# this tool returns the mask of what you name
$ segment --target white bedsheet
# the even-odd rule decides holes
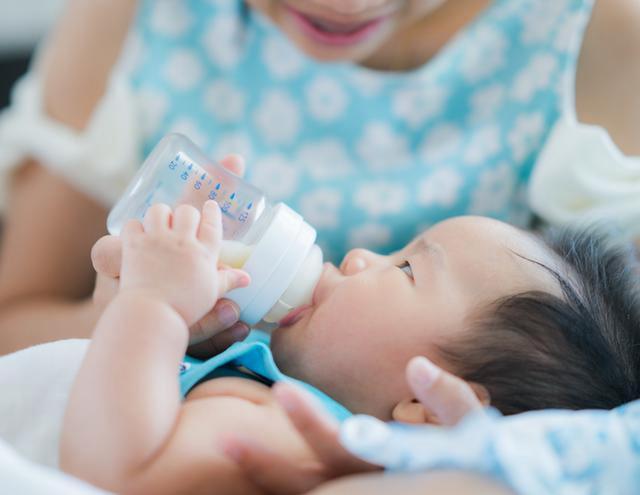
[[[66,340],[37,346],[0,358],[0,493],[28,495],[45,494],[96,495],[105,493],[57,471],[59,438],[65,407],[74,378],[87,348],[88,340]]]

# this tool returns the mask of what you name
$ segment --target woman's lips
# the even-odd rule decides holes
[[[333,46],[348,46],[357,44],[365,40],[375,33],[380,28],[387,17],[382,17],[362,22],[345,23],[324,19],[303,13],[291,7],[286,7],[290,13],[301,31],[307,36],[313,40],[320,43]]]

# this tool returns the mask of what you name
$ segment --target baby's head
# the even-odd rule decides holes
[[[636,283],[639,276],[632,251],[609,246],[605,239],[591,232],[555,234],[544,241],[528,233],[492,219],[477,217],[459,217],[436,224],[400,251],[384,257],[359,248],[348,253],[339,269],[327,264],[314,295],[314,303],[291,324],[276,330],[271,341],[275,359],[284,372],[315,385],[354,411],[369,413],[385,419],[412,420],[416,410],[404,374],[405,366],[411,357],[421,354],[470,382],[482,397],[506,414],[541,408],[608,408],[640,397],[640,308]]]

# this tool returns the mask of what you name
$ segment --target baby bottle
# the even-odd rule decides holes
[[[222,213],[223,237],[220,259],[222,263],[247,271],[251,277],[251,283],[248,287],[232,290],[225,296],[238,304],[241,320],[252,326],[261,320],[271,323],[277,323],[292,309],[311,302],[313,291],[322,271],[322,252],[315,243],[316,231],[298,214],[283,203],[271,204],[261,191],[212,161],[187,138],[178,134],[171,134],[162,139],[153,150],[108,217],[108,231],[117,236],[128,219],[142,220],[149,207],[156,203],[164,203],[174,207],[181,204],[190,204],[200,210],[207,200],[215,200],[219,205]]]

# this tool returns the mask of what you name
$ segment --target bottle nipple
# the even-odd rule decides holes
[[[269,323],[277,323],[285,317],[287,313],[296,308],[307,304],[311,304],[314,291],[322,273],[323,259],[322,250],[315,244],[311,249],[308,255],[298,270],[289,286],[268,313],[262,319]]]

